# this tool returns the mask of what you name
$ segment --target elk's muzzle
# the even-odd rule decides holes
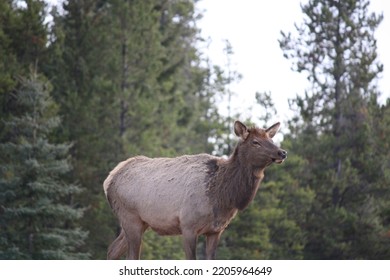
[[[278,152],[278,154],[279,158],[275,158],[271,159],[274,160],[272,161],[278,164],[281,164],[287,157],[287,151],[280,149]]]

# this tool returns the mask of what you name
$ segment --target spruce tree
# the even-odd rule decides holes
[[[19,107],[15,105],[10,97],[9,93],[12,92],[17,84],[14,76],[27,74],[31,65],[36,66],[45,53],[47,38],[47,27],[44,23],[46,15],[44,1],[25,1],[25,6],[16,4],[17,1],[0,1],[0,118],[5,118],[9,115],[19,111]],[[2,137],[3,129],[3,123],[0,122],[0,138]]]
[[[291,103],[300,115],[289,124],[293,135],[293,150],[305,159],[307,167],[301,175],[300,184],[310,187],[316,195],[312,210],[306,219],[308,241],[305,248],[305,258],[336,259],[387,258],[389,251],[389,240],[385,238],[386,227],[381,216],[385,189],[378,190],[383,178],[383,169],[375,151],[376,131],[378,125],[370,113],[371,100],[376,100],[379,93],[374,82],[384,67],[377,60],[375,31],[384,16],[369,12],[369,0],[340,1],[323,0],[309,2],[301,7],[305,17],[303,25],[296,25],[298,36],[282,33],[280,45],[284,52],[285,57],[293,61],[293,70],[307,74],[312,87],[306,91],[305,96],[299,96]]]
[[[60,124],[60,119],[57,113],[57,106],[50,97],[50,84],[45,82],[34,73],[29,79],[20,78],[20,86],[12,97],[21,110],[21,114],[15,114],[4,120],[5,136],[0,144],[0,204],[1,210],[0,233],[0,259],[76,259],[89,257],[78,250],[83,243],[88,234],[76,225],[83,213],[83,209],[74,204],[74,196],[81,192],[81,187],[67,182],[66,174],[72,169],[69,160],[69,150],[72,145],[65,143],[54,143],[51,139],[52,133]]]

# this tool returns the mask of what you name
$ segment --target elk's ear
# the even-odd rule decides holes
[[[273,138],[275,134],[276,134],[280,127],[280,123],[278,122],[276,123],[267,129],[266,128],[266,133],[268,134],[270,138]]]
[[[234,131],[236,135],[240,137],[244,140],[248,137],[249,133],[247,128],[244,124],[239,121],[235,121],[234,126]]]

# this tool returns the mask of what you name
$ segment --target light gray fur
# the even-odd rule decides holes
[[[212,206],[206,193],[207,189],[208,174],[207,161],[219,159],[205,153],[200,155],[184,156],[173,158],[158,158],[136,157],[120,163],[110,174],[104,183],[104,189],[111,202],[117,205],[115,211],[120,221],[125,221],[130,215],[137,215],[141,220],[158,233],[162,235],[182,234],[183,229],[193,231],[199,235],[211,231],[218,231],[226,225],[222,222],[213,223],[214,216]]]

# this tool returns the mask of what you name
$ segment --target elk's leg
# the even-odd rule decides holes
[[[125,236],[125,234],[123,230],[122,229],[119,235],[112,243],[109,247],[108,249],[107,258],[109,260],[118,259],[127,252],[127,242]]]
[[[206,237],[206,259],[211,260],[215,259],[216,255],[216,251],[222,231],[217,233],[207,234]]]
[[[188,231],[182,233],[183,237],[183,242],[186,259],[191,260],[196,260],[196,250],[197,236],[195,233]]]
[[[143,234],[147,228],[147,225],[138,217],[133,217],[127,217],[126,224],[122,224],[122,227],[125,233],[127,244],[127,259],[136,260],[136,259],[140,259],[141,248],[142,238]]]

